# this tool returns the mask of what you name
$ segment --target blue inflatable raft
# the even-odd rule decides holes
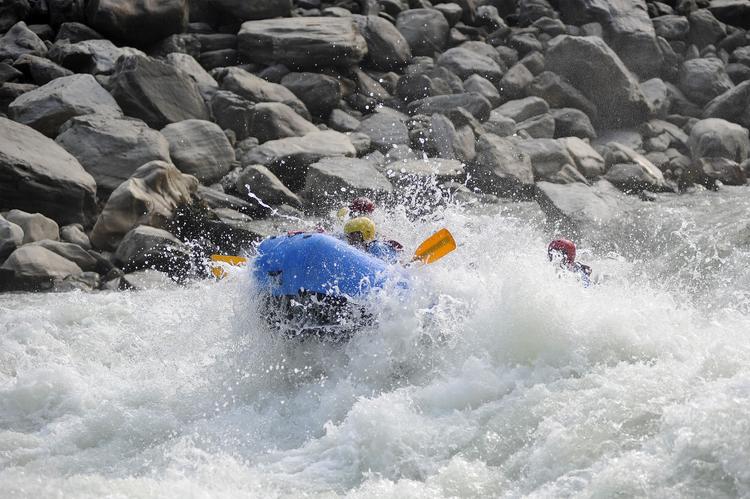
[[[363,325],[371,323],[374,317],[367,311],[366,298],[373,290],[381,289],[392,279],[397,289],[407,289],[407,283],[401,267],[393,265],[398,259],[398,252],[387,244],[378,242],[371,243],[365,252],[333,236],[320,233],[301,233],[274,237],[264,240],[258,247],[252,270],[254,278],[266,300],[265,315],[272,325],[280,326],[287,335],[295,336],[308,334],[346,336]]]

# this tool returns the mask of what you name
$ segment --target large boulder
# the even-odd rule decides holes
[[[379,197],[392,191],[392,187],[390,181],[376,169],[371,162],[359,159],[341,158],[327,158],[312,164],[308,168],[304,187],[300,194],[315,211],[321,212],[340,204],[342,199],[350,199],[357,196]]]
[[[596,106],[598,113],[597,122],[610,127],[620,127],[642,122],[648,117],[649,109],[636,78],[600,37],[576,37],[565,35],[560,35],[549,42],[549,47],[545,58],[546,69],[563,76],[585,95]]]
[[[708,118],[719,118],[738,123],[747,128],[750,128],[750,81],[745,81],[716,97],[706,104],[703,113],[703,117]]]
[[[346,135],[333,131],[318,131],[307,134],[303,137],[292,137],[284,139],[269,141],[249,151],[240,158],[242,164],[248,165],[255,164],[260,164],[267,167],[288,187],[293,191],[297,191],[303,187],[309,165],[327,157],[352,157],[356,156],[356,151],[350,140]]]
[[[171,124],[162,129],[161,133],[169,143],[170,156],[174,164],[183,172],[194,176],[203,183],[209,184],[217,181],[229,172],[235,159],[235,152],[223,131],[219,126],[209,121],[199,120],[188,120]]]
[[[159,129],[170,123],[193,118],[198,119],[209,119],[208,111],[195,81],[186,74],[165,62],[139,55],[126,55],[117,60],[115,71],[111,78],[111,92],[126,114],[143,120],[151,127]]]
[[[362,120],[357,131],[366,135],[370,138],[372,146],[383,153],[387,152],[395,145],[405,145],[409,144],[409,132],[403,120],[389,113],[375,113]]]
[[[235,23],[239,21],[255,20],[279,17],[288,17],[292,8],[292,0],[211,0],[209,4],[211,9],[216,9],[215,14],[229,23]]]
[[[414,56],[432,56],[437,52],[441,52],[447,43],[450,27],[443,14],[438,10],[423,8],[403,10],[396,19],[396,27],[408,43]]]
[[[95,210],[96,183],[75,158],[53,141],[31,128],[0,117],[0,209],[16,208],[40,212],[61,223],[87,222]]]
[[[492,59],[476,51],[461,47],[456,47],[447,50],[437,58],[437,64],[450,70],[462,79],[466,79],[475,74],[477,74],[496,84],[499,83],[503,76],[504,70]]]
[[[282,78],[281,83],[284,87],[290,90],[294,95],[300,99],[309,112],[316,116],[325,118],[338,106],[342,96],[342,91],[340,82],[335,78],[331,76],[315,73],[298,73],[294,72],[288,74]]]
[[[527,97],[522,99],[512,100],[505,103],[492,111],[493,114],[504,116],[511,119],[517,123],[521,122],[533,117],[549,113],[550,109],[546,101],[538,97]]]
[[[121,184],[110,196],[90,235],[91,243],[97,248],[107,250],[115,250],[126,233],[138,225],[148,225],[160,228],[166,225],[177,207],[190,202],[192,194],[197,190],[199,183],[195,177],[182,173],[172,164],[162,161],[152,161],[138,168],[129,179]]]
[[[302,208],[302,203],[299,197],[290,190],[266,167],[262,165],[250,165],[243,169],[237,178],[235,185],[235,190],[244,197],[249,198],[259,198],[261,202],[273,206],[283,205],[284,204],[298,208]]]
[[[733,185],[744,186],[747,180],[747,176],[739,164],[732,160],[721,157],[711,157],[707,158],[699,158],[696,162],[696,167],[708,182],[703,182],[711,186],[717,181],[727,185]]]
[[[40,56],[44,56],[47,52],[47,47],[42,40],[22,21],[17,23],[0,38],[0,61],[6,59],[10,59],[14,60],[24,54],[31,54]]]
[[[148,268],[174,275],[184,274],[190,267],[191,253],[188,247],[167,231],[159,228],[144,225],[140,225],[127,232],[118,246],[115,253],[115,260],[127,271],[131,271]]]
[[[646,78],[658,75],[662,71],[663,58],[656,39],[656,34],[647,10],[645,0],[562,0],[558,5],[564,21],[575,24],[583,24],[589,22],[598,22],[604,30],[606,39],[609,44],[629,68],[641,76]]]
[[[291,68],[310,68],[332,66],[347,66],[359,63],[367,53],[367,44],[351,18],[315,17],[298,17],[244,22],[238,34],[238,48],[241,55],[249,61],[270,65],[275,64],[283,64]]]
[[[68,276],[81,273],[82,269],[73,262],[41,246],[35,245],[25,245],[15,250],[6,260],[0,268],[13,271],[17,280],[60,280]]]
[[[111,74],[115,69],[116,62],[120,56],[130,54],[143,54],[135,49],[118,47],[108,40],[104,39],[93,39],[70,43],[66,40],[62,40],[55,43],[47,54],[49,58],[60,65],[76,73],[88,73],[93,75],[106,74]]]
[[[166,56],[166,61],[179,70],[189,75],[195,81],[202,96],[207,100],[212,96],[219,87],[218,83],[190,54],[176,53],[171,53]]]
[[[104,115],[89,115],[74,118],[65,124],[56,140],[58,144],[75,157],[94,178],[100,191],[105,194],[111,192],[127,179],[141,166],[153,160],[170,161],[169,144],[162,134],[150,128],[140,120],[125,118],[116,118]]]
[[[439,95],[423,98],[410,103],[407,108],[409,113],[413,115],[418,114],[431,115],[435,113],[446,113],[457,109],[462,108],[471,113],[477,120],[484,121],[489,118],[492,107],[489,101],[482,95],[475,93],[459,93],[461,94]]]
[[[668,190],[663,174],[649,159],[627,146],[611,141],[607,146],[609,150],[604,159],[610,166],[604,178],[625,192],[635,192],[643,190],[660,191]]]
[[[734,85],[725,71],[724,64],[720,59],[714,58],[699,58],[685,61],[680,68],[679,75],[679,87],[690,100],[700,105],[704,105],[712,99],[731,89]]]
[[[291,108],[283,103],[271,102],[262,102],[251,106],[247,122],[247,132],[248,136],[257,138],[261,142],[289,137],[300,137],[319,130],[318,128],[298,114]]]
[[[534,177],[533,168],[529,156],[521,151],[511,140],[488,133],[480,137],[476,145],[476,156],[471,166],[471,173],[477,186],[485,192],[503,195],[525,194],[530,191],[534,183]]]
[[[304,103],[290,90],[284,86],[276,83],[269,82],[237,67],[222,69],[218,74],[221,81],[221,86],[222,90],[230,91],[249,101],[254,103],[271,102],[283,103],[295,110],[301,116],[309,119],[310,115]]]
[[[571,108],[564,108],[562,109],[552,109],[550,113],[555,122],[554,133],[555,138],[565,137],[596,138],[596,132],[588,116],[582,110]]]
[[[750,29],[750,1],[746,0],[711,0],[709,4],[708,8],[716,18],[723,22],[732,26],[736,26],[746,29]]]
[[[374,68],[384,71],[397,71],[410,63],[412,56],[409,44],[400,32],[388,21],[380,17],[372,15],[368,16],[356,15],[352,17],[366,41],[368,48],[367,62]]]
[[[55,79],[72,75],[73,72],[65,68],[46,58],[30,54],[25,54],[16,59],[13,65],[13,68],[22,70],[24,74],[29,74],[33,82],[37,85],[44,85]]]
[[[527,94],[538,97],[546,101],[550,107],[557,108],[576,108],[587,114],[591,120],[597,119],[597,111],[596,106],[577,89],[560,76],[550,71],[544,71],[536,76],[529,86],[526,89]]]
[[[39,213],[31,213],[16,209],[12,209],[5,216],[6,220],[19,226],[23,231],[23,237],[22,244],[26,244],[45,239],[52,240],[59,240],[59,225],[53,220]]]
[[[95,271],[98,266],[98,260],[83,248],[75,244],[46,239],[42,239],[29,245],[42,247],[76,264],[84,271]]]
[[[578,170],[584,177],[589,178],[597,177],[605,173],[605,163],[604,159],[591,145],[577,137],[568,137],[566,138],[558,139],[566,148],[568,153],[573,160],[575,165]]]
[[[699,121],[693,126],[688,140],[688,144],[691,154],[694,159],[706,157],[722,157],[740,163],[747,159],[750,152],[750,140],[748,136],[748,130],[739,125],[717,118],[710,118]]]
[[[535,180],[544,180],[557,181],[557,176],[566,166],[570,167],[574,167],[574,161],[563,143],[557,140],[549,138],[536,138],[538,139],[517,140],[513,140],[514,144],[520,151],[528,156],[531,162]]]
[[[582,183],[566,184],[557,184],[543,181],[536,184],[536,200],[546,215],[548,220],[564,229],[574,232],[588,226],[601,227],[621,216],[627,207],[629,200],[610,183],[605,180],[599,180],[591,186]]]
[[[122,111],[114,98],[89,74],[77,74],[56,79],[30,92],[21,95],[10,104],[9,109],[10,117],[15,121],[28,125],[46,135],[53,137],[57,135],[61,125],[71,118],[77,116],[95,113],[112,117],[122,117]]]
[[[87,2],[86,15],[88,24],[99,32],[111,38],[129,45],[142,47],[147,46],[172,34],[183,32],[187,26],[189,4],[188,0],[131,0],[127,1],[117,0],[91,0]]]
[[[8,255],[12,253],[15,249],[23,244],[24,233],[22,228],[18,225],[0,216],[0,262],[4,261]]]

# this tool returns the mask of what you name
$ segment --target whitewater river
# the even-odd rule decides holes
[[[5,497],[330,497],[342,495],[353,497],[727,497],[750,495],[750,189],[728,187],[717,193],[703,191],[684,196],[661,195],[654,203],[635,202],[630,212],[605,228],[587,228],[579,241],[579,258],[593,267],[601,284],[585,290],[572,278],[560,277],[546,261],[546,244],[552,234],[535,204],[496,205],[486,209],[450,206],[425,219],[411,222],[400,209],[378,216],[382,232],[412,248],[438,227],[448,226],[461,244],[457,251],[431,266],[412,270],[412,295],[403,303],[388,294],[375,299],[382,312],[381,323],[341,345],[289,342],[270,334],[258,318],[249,275],[241,274],[219,283],[202,282],[179,288],[141,292],[0,295],[0,496]]]

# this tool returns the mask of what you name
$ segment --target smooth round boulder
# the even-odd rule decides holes
[[[13,252],[6,260],[0,268],[14,271],[17,278],[28,278],[61,279],[67,276],[81,273],[82,269],[73,262],[41,246],[33,245],[24,245]]]
[[[692,157],[696,159],[707,157],[722,157],[740,163],[747,159],[750,152],[750,139],[748,135],[748,130],[738,125],[722,119],[714,118],[709,118],[697,122],[691,130],[688,142]]]
[[[204,184],[209,184],[217,181],[229,172],[235,159],[235,152],[222,129],[214,123],[208,121],[191,119],[171,124],[162,129],[161,133],[169,143],[170,156],[174,164],[183,172],[194,176]]]
[[[448,22],[442,13],[433,9],[422,8],[405,10],[400,13],[396,20],[396,27],[408,43],[413,56],[433,56],[436,52],[440,52],[445,47],[450,29]]]

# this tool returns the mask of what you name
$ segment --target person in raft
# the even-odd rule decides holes
[[[344,234],[348,243],[374,256],[383,260],[389,263],[394,263],[398,262],[400,255],[403,250],[403,246],[398,242],[391,240],[380,240],[376,239],[376,228],[374,222],[370,219],[366,217],[360,216],[347,221],[344,226]]]
[[[550,242],[547,249],[548,257],[551,262],[558,263],[562,269],[575,273],[580,279],[585,287],[591,286],[591,277],[592,269],[587,265],[575,261],[576,253],[576,246],[572,241],[560,238]]]

